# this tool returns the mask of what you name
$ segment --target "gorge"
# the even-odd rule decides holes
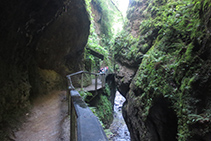
[[[67,91],[67,81],[65,75],[82,70],[98,72],[99,68],[107,66],[112,73],[112,91],[118,90],[126,100],[122,107],[124,119],[129,129],[131,141],[172,141],[176,140],[183,141],[211,141],[211,39],[211,0],[129,0],[129,4],[125,18],[118,8],[118,0],[25,0],[17,1],[13,0],[9,1],[4,0],[1,2],[0,23],[0,74],[0,140],[10,140],[15,128],[21,124],[23,119],[22,117],[27,114],[31,107],[34,99],[50,93],[55,90]],[[112,123],[112,107],[114,103],[114,96],[111,100],[109,95],[100,97],[98,106],[107,103],[111,106],[103,111],[99,111],[99,114],[109,112],[108,118],[102,114],[101,117],[105,117],[103,121],[106,127]],[[89,50],[93,50],[104,56],[103,60],[96,57],[91,54]],[[124,25],[122,29],[112,26],[116,23]],[[79,83],[81,79],[75,79],[74,82]],[[87,75],[87,86],[89,79]]]

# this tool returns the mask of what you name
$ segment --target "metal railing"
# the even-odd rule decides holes
[[[102,87],[105,87],[105,74],[96,73],[92,73],[85,71],[80,71],[66,76],[68,79],[68,89],[69,87],[68,94],[68,114],[71,115],[70,128],[70,140],[73,141],[108,141],[108,140],[100,123],[97,118],[92,112],[83,100],[80,95],[75,89],[72,83],[71,78],[71,77],[76,75],[81,74],[81,88],[83,88],[83,75],[84,73],[92,75],[95,75],[95,90],[97,93],[97,80],[98,76],[102,75]]]
[[[85,71],[78,71],[78,72],[70,74],[65,77],[67,77],[69,81],[68,80],[69,86],[70,88],[68,89],[73,89],[74,90],[75,89],[72,83],[71,77],[77,75],[81,74],[81,88],[83,88],[83,74],[88,74],[96,76],[95,77],[95,91],[97,91],[97,83],[98,85],[97,81],[99,76],[101,76],[101,79],[102,83],[101,83],[103,88],[104,86],[105,88],[105,80],[106,74],[104,73],[93,73]]]

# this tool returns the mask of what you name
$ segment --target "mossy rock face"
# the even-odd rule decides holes
[[[210,12],[211,8],[207,1],[198,1],[194,4],[187,0],[185,4],[178,1],[172,1],[168,3],[164,3],[164,1],[147,1],[137,0],[131,2],[131,10],[136,11],[136,4],[146,2],[146,6],[140,17],[144,17],[141,22],[140,28],[140,32],[135,32],[141,37],[146,34],[147,43],[140,41],[136,49],[130,48],[133,44],[129,43],[121,53],[117,54],[117,61],[121,63],[122,67],[128,68],[128,65],[119,60],[119,56],[124,56],[124,51],[126,57],[133,50],[137,54],[141,51],[143,57],[135,74],[129,84],[125,85],[128,91],[125,95],[127,101],[124,105],[123,110],[123,114],[131,133],[131,140],[151,140],[155,139],[164,140],[210,140],[211,136],[211,110],[211,94],[210,96],[211,78],[210,72],[211,58],[210,45],[211,45],[209,32],[210,26],[207,21],[211,17]],[[146,46],[150,48],[145,54],[143,51]],[[121,68],[117,75],[123,73]],[[172,9],[173,4],[176,10]],[[168,131],[169,136],[165,135]],[[168,122],[169,119],[172,123]],[[124,81],[123,77],[122,82]]]
[[[140,27],[142,25],[142,21],[146,20],[150,17],[151,13],[147,12],[147,7],[149,3],[149,1],[145,0],[131,0],[129,3],[129,7],[127,13],[128,22],[124,25],[124,29],[119,36],[115,39],[114,50],[114,54],[115,60],[118,64],[119,68],[118,66],[116,73],[117,74],[116,81],[118,86],[117,87],[121,94],[125,95],[125,97],[129,89],[129,86],[138,68],[140,63],[141,63],[145,53],[151,48],[153,43],[158,35],[158,29],[154,28],[150,28],[146,29],[146,31],[141,30]]]
[[[187,50],[182,55],[178,54],[182,52],[176,50],[177,48],[172,52],[167,54],[159,49],[159,45],[165,44],[161,41],[165,41],[167,40],[162,40],[157,44],[148,52],[146,56],[143,60],[136,75],[133,80],[130,86],[130,90],[127,97],[129,97],[129,102],[131,107],[141,107],[141,114],[137,117],[141,117],[143,123],[148,123],[150,118],[150,112],[155,106],[155,99],[161,96],[165,97],[171,104],[168,108],[172,107],[175,112],[175,117],[178,122],[176,125],[177,135],[181,140],[188,139],[192,136],[199,136],[199,138],[203,138],[210,133],[210,129],[208,128],[210,125],[210,91],[208,87],[210,87],[210,77],[208,73],[210,70],[210,61],[204,61],[196,56],[187,54]],[[200,124],[197,122],[203,122],[205,126],[200,128],[193,125]],[[200,130],[204,132],[200,136],[198,133],[196,134],[196,130]],[[134,114],[126,110],[129,118]],[[144,128],[150,131],[152,127],[148,126]],[[191,55],[188,58],[190,57],[192,58],[187,60],[187,55]],[[159,124],[155,119],[152,119],[156,121],[150,121]],[[159,136],[164,136],[165,134],[160,133]],[[167,114],[160,112],[157,116],[162,113],[163,114]],[[132,120],[130,124],[134,124]],[[176,134],[174,134],[175,138],[176,140]],[[140,128],[139,131],[144,129]],[[149,132],[152,134],[154,132]],[[150,138],[150,135],[147,136]]]
[[[113,120],[113,116],[112,105],[107,96],[105,96],[101,95],[99,101],[99,103],[97,105],[96,109],[97,109],[96,111],[98,116],[105,126],[105,128],[108,128],[112,122]]]

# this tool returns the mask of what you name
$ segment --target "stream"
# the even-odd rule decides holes
[[[122,108],[124,101],[125,103],[125,99],[117,90],[116,94],[114,106],[114,118],[113,122],[110,127],[110,132],[111,130],[112,134],[109,138],[109,141],[130,141],[130,134],[128,130],[127,126],[122,115]]]

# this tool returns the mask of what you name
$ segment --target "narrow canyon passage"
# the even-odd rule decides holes
[[[112,141],[130,141],[130,134],[128,130],[127,126],[122,115],[122,108],[124,101],[125,103],[125,99],[117,90],[116,94],[114,106],[114,118],[113,122],[110,127],[110,129],[113,134],[113,135],[109,137],[109,140]]]
[[[33,102],[33,106],[30,112],[26,114],[26,120],[22,125],[17,131],[15,131],[13,139],[16,141],[68,141],[70,140],[69,136],[70,134],[69,129],[70,131],[69,124],[70,125],[69,121],[70,121],[67,113],[68,109],[66,97],[66,91],[53,91],[53,92],[47,95],[42,96],[38,98]]]

